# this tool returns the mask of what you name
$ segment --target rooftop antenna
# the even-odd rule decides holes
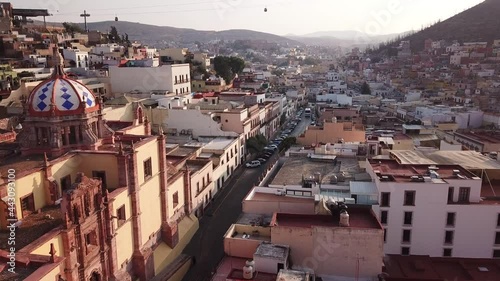
[[[83,17],[84,19],[85,32],[88,32],[87,23],[87,17],[90,17],[90,14],[87,13],[85,9],[83,14],[80,14],[80,17]]]

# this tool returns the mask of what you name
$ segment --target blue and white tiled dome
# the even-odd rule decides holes
[[[54,114],[55,115],[68,115],[79,114],[87,112],[91,112],[99,109],[99,105],[97,102],[93,92],[84,85],[67,77],[63,70],[62,65],[56,65],[53,76],[36,87],[31,93],[28,100],[28,110],[31,115],[35,115],[46,116]]]
[[[56,111],[62,112],[69,111],[73,111],[79,109],[81,102],[85,100],[85,108],[91,108],[97,105],[95,97],[91,91],[83,85],[76,81],[62,77],[61,78],[51,79],[42,83],[31,93],[30,100],[30,109],[36,112],[46,112],[50,111],[50,104],[54,103]]]

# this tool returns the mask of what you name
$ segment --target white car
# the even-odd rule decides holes
[[[249,168],[253,168],[258,167],[262,164],[259,161],[256,160],[246,163],[246,167]]]

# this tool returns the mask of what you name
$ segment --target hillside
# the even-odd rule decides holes
[[[390,39],[396,38],[399,34],[392,34],[372,36],[366,35],[360,32],[354,31],[327,31],[323,32],[320,32],[308,34],[300,36],[292,35],[285,36],[290,39],[298,41],[307,45],[329,46],[332,47],[340,46],[343,47],[366,47],[371,45],[375,45]]]
[[[423,30],[403,38],[401,40],[410,40],[413,51],[418,51],[423,50],[425,39],[439,40],[443,39],[447,41],[457,40],[460,42],[469,42],[478,41],[491,43],[494,39],[500,39],[500,0],[487,0],[475,6],[444,21],[435,24]],[[394,42],[388,47],[396,47],[400,42]],[[388,50],[386,46],[379,51],[384,52]]]
[[[160,47],[171,42],[181,43],[206,42],[217,39],[222,40],[244,40],[248,39],[257,40],[264,40],[271,42],[292,45],[302,45],[302,43],[283,37],[267,33],[247,30],[205,31],[190,29],[151,25],[122,21],[106,21],[104,22],[98,22],[88,23],[88,29],[93,30],[108,31],[111,26],[115,26],[120,34],[128,33],[130,40],[137,40],[153,46]],[[84,24],[79,25],[83,27]]]

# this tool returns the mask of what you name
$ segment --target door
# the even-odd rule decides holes
[[[92,176],[93,178],[97,178],[101,179],[102,183],[102,187],[106,189],[107,188],[106,179],[106,175],[105,171],[92,171]]]

